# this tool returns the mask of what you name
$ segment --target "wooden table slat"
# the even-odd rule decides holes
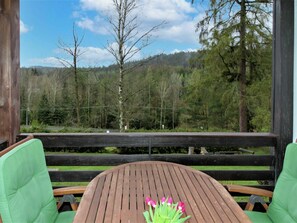
[[[141,181],[140,179],[142,178],[141,171],[142,171],[139,167],[138,169],[135,165],[136,174],[137,184],[137,209],[135,210],[138,210],[136,214],[137,218],[137,222],[141,222],[141,220],[143,217],[144,206],[145,204],[143,202],[143,196],[144,192],[142,179]]]
[[[118,175],[119,169],[118,169],[112,173],[112,179],[110,184],[110,188],[108,196],[106,210],[105,209],[105,214],[104,223],[108,223],[112,222],[113,213],[115,198],[117,182]]]
[[[124,167],[123,169],[119,169],[118,178],[116,188],[116,190],[114,202],[114,208],[112,217],[112,221],[113,223],[120,222],[121,220],[122,201],[123,192],[124,182]],[[126,185],[124,186],[128,186],[130,185]]]
[[[95,196],[95,197],[99,198],[100,202],[98,206],[95,204],[92,205],[96,208],[97,207],[98,209],[96,217],[96,221],[95,222],[100,223],[98,222],[103,222],[105,215],[105,211],[109,194],[109,190],[110,186],[109,186],[111,182],[112,176],[111,174],[107,175],[103,175],[100,177],[105,178],[105,180],[102,191],[103,191],[102,195],[101,197]],[[87,222],[94,222],[90,219],[88,219]],[[90,183],[95,182],[97,181],[93,181]],[[84,200],[83,198],[82,200]]]
[[[175,171],[179,171],[180,176],[182,176],[181,183],[186,181],[187,189],[189,191],[185,191],[186,196],[187,196],[186,200],[190,201],[188,202],[192,209],[192,213],[199,213],[198,216],[197,222],[205,221],[206,222],[211,222],[213,221],[212,217],[208,214],[207,208],[204,202],[204,200],[201,193],[198,193],[195,188],[199,185],[197,185],[193,184],[191,174],[193,172],[188,173],[188,171],[182,169],[176,168],[177,170]],[[187,208],[186,206],[186,210],[187,212]]]
[[[191,213],[198,213],[195,215],[191,216],[191,221],[195,222],[199,222],[204,221],[204,219],[201,213],[203,213],[205,207],[199,205],[199,198],[198,200],[199,194],[196,198],[196,200],[193,198],[191,192],[190,194],[191,189],[191,185],[187,184],[190,182],[188,182],[187,173],[183,172],[183,174],[179,168],[174,168],[174,172],[175,171],[177,176],[179,176],[176,180],[176,184],[175,184],[180,195],[180,201],[184,202],[186,206],[186,215],[190,215],[192,214],[188,214],[190,210]],[[208,220],[210,219],[205,219]]]

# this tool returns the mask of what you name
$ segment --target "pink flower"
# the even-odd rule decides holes
[[[166,202],[166,198],[164,197],[161,199],[161,203],[164,204]]]
[[[169,196],[167,203],[168,205],[172,205],[173,201],[174,200],[170,197]]]
[[[147,205],[151,206],[155,208],[156,206],[156,201],[152,200],[150,197],[146,197],[145,201]]]
[[[183,202],[178,202],[177,209],[181,211],[183,214],[185,211],[185,203]]]

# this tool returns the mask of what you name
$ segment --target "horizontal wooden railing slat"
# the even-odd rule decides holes
[[[122,147],[166,147],[173,146],[177,147],[182,146],[209,146],[232,147],[236,146],[249,147],[272,146],[276,146],[276,135],[271,133],[227,133],[214,132],[210,133],[34,133],[34,137],[41,139],[45,148],[57,148],[101,147],[109,146]],[[20,137],[24,137],[28,134],[21,134]]]
[[[46,158],[47,164],[50,166],[112,166],[119,165],[125,163],[139,161],[164,161],[177,163],[185,165],[193,166],[197,166],[201,165],[205,166],[209,165],[226,166],[274,166],[274,155],[208,155],[197,155],[178,154],[156,155],[90,155],[69,155],[64,154],[62,155],[47,155]]]
[[[206,171],[202,171],[214,178],[218,180],[270,180],[274,178],[274,171],[266,170],[259,171],[257,170],[223,170],[225,171],[217,170],[204,170]],[[50,176],[52,181],[55,182],[84,182],[89,181],[103,171],[50,171]]]

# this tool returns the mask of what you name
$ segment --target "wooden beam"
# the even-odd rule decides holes
[[[285,149],[288,143],[292,142],[293,130],[293,75],[294,59],[293,61],[294,49],[294,0],[274,0],[274,28],[273,45],[274,49],[273,56],[273,68],[272,105],[272,132],[279,136],[277,137],[276,158],[276,178],[282,170]]]
[[[11,144],[15,142],[17,134],[19,134],[20,124],[20,113],[19,84],[20,62],[20,9],[20,4],[19,0],[1,0],[0,3],[0,50],[0,120],[0,138],[8,140],[9,144]]]
[[[177,133],[34,133],[34,138],[38,138],[42,141],[45,148],[70,148],[103,147],[107,146],[124,147],[169,147],[187,147],[192,146],[196,147],[205,146],[228,147],[251,147],[270,146],[274,147],[276,144],[276,135],[269,133],[226,133],[228,132],[221,133],[217,132],[205,133],[184,133],[181,132]],[[20,139],[26,137],[28,134],[25,133],[20,135]]]

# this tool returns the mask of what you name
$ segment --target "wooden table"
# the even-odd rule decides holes
[[[145,199],[148,195],[155,200],[159,200],[163,197],[172,197],[174,202],[183,201],[186,206],[186,214],[191,216],[189,222],[196,223],[227,222],[251,222],[247,216],[221,184],[209,176],[201,172],[186,166],[165,162],[147,161],[149,162],[138,162],[121,165],[101,173],[90,182],[83,196],[74,220],[75,223],[91,223],[95,222],[100,223],[140,223],[145,222],[143,212],[149,208],[145,203]]]

